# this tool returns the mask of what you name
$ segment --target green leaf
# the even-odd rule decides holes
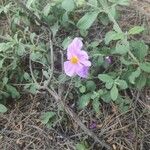
[[[40,60],[40,62],[42,58],[42,54],[39,52],[32,52],[30,56],[30,58],[31,60],[36,62],[36,61]]]
[[[82,37],[86,37],[88,35],[88,31],[83,29],[80,29],[80,33]]]
[[[146,84],[147,79],[145,75],[141,74],[136,80],[135,85],[136,86],[138,90],[142,90],[142,87],[143,89]]]
[[[117,42],[115,51],[114,52],[114,53],[121,54],[121,55],[126,54],[129,50],[129,42],[125,41],[127,42],[122,42],[124,41],[120,42],[121,41]]]
[[[20,42],[16,49],[17,53],[19,56],[23,56],[25,52],[25,48],[23,44],[21,43]]]
[[[129,4],[129,0],[108,0],[111,2],[119,5],[128,6]]]
[[[68,12],[73,10],[75,6],[74,1],[75,0],[63,0],[62,4],[62,8],[63,8]]]
[[[110,76],[106,74],[99,74],[98,77],[100,80],[106,83],[107,82],[113,82],[113,78]]]
[[[107,26],[108,25],[110,21],[108,17],[109,16],[103,13],[100,13],[102,14],[98,16],[98,18],[104,26]]]
[[[4,113],[7,112],[7,108],[2,104],[0,104],[0,113]]]
[[[93,99],[93,100],[97,98],[99,98],[99,97],[102,93],[100,92],[104,92],[100,90],[100,91],[95,92],[97,91],[93,91],[92,96],[91,94],[91,99]]]
[[[97,0],[88,0],[88,3],[92,5],[92,6],[96,6],[96,8],[98,4]]]
[[[140,68],[144,71],[148,73],[150,73],[150,63],[148,62],[144,62],[146,63],[141,63],[140,66]]]
[[[66,49],[71,42],[73,40],[69,37],[67,37],[67,39],[66,37],[62,43],[63,48]]]
[[[92,42],[87,46],[94,48],[96,48],[100,43],[101,42],[97,40]]]
[[[76,146],[76,150],[87,150],[86,146],[82,143],[78,143]]]
[[[36,0],[28,0],[26,4],[26,7],[29,8],[30,8],[32,4],[34,4]]]
[[[93,98],[92,105],[96,113],[99,113],[100,111],[99,105],[100,106],[99,98],[95,98],[94,100]]]
[[[127,89],[128,87],[128,85],[126,81],[124,80],[117,80],[117,83],[121,90],[122,89]]]
[[[111,101],[111,99],[110,92],[105,92],[101,97],[104,102],[106,103],[110,103]]]
[[[14,45],[10,42],[6,42],[8,43],[0,43],[0,52],[3,51],[3,52],[9,49],[10,48],[12,48],[10,47]]]
[[[12,3],[9,3],[3,7],[2,8],[0,11],[0,14],[3,10],[4,13],[7,13],[12,5]]]
[[[80,30],[85,30],[89,29],[96,19],[99,13],[98,11],[93,11],[95,12],[89,12],[87,13],[78,21],[77,26]]]
[[[128,66],[132,64],[132,62],[127,60],[123,57],[120,57],[120,59],[121,63],[127,66]]]
[[[115,101],[118,97],[118,90],[116,85],[115,83],[110,92],[110,93],[112,100]]]
[[[105,38],[104,40],[106,45],[108,45],[111,41],[116,40],[123,39],[124,38],[124,34],[122,33],[118,33],[114,31],[110,31],[106,33]]]
[[[94,81],[91,80],[86,82],[86,87],[88,91],[94,91],[96,88],[96,83],[95,85]]]
[[[59,27],[58,22],[56,22],[51,28],[51,29],[53,33],[53,37],[55,37],[57,32],[58,32],[60,25]]]
[[[0,62],[0,69],[3,67],[4,59],[1,59]]]
[[[26,80],[30,80],[31,79],[29,74],[26,72],[23,74],[24,79]]]
[[[116,18],[116,13],[117,15],[116,10],[116,6],[114,5],[113,4],[110,8],[109,12],[112,17],[113,15],[113,18]],[[109,15],[108,14],[108,16],[109,16]]]
[[[132,28],[131,28],[128,33],[129,35],[133,35],[138,34],[144,31],[145,30],[144,27],[140,26],[136,26]]]
[[[47,124],[56,114],[57,113],[51,111],[49,112],[45,112],[41,117],[41,121],[43,124]]]
[[[82,109],[86,107],[89,103],[91,98],[91,93],[87,93],[89,94],[83,95],[81,96],[79,100],[79,108]]]
[[[81,93],[85,93],[86,91],[86,87],[85,86],[81,86],[79,89]]]
[[[120,5],[127,6],[129,5],[129,0],[118,0],[118,4]]]
[[[44,16],[46,16],[47,17],[49,13],[51,8],[51,4],[49,2],[44,8],[42,12],[43,12]]]
[[[75,2],[77,6],[78,7],[83,6],[85,4],[85,0],[75,0]]]
[[[5,77],[1,80],[3,80],[3,86],[4,86],[8,83],[8,79],[9,78]]]
[[[135,84],[135,79],[140,76],[141,72],[141,69],[138,67],[136,71],[132,72],[130,76],[129,75],[129,79],[130,83]]]
[[[19,98],[20,96],[20,95],[16,88],[10,85],[6,84],[6,88],[9,93],[10,93],[12,98]]]
[[[134,57],[137,57],[142,63],[144,60],[145,56],[149,55],[148,54],[148,49],[149,47],[142,41],[130,41],[130,45],[132,53],[136,56]]]
[[[36,94],[37,92],[38,87],[39,88],[37,84],[35,83],[34,83],[30,85],[29,92],[33,93],[31,94]]]
[[[105,86],[107,89],[111,89],[113,85],[114,81],[113,83],[113,79],[112,81],[106,82]]]

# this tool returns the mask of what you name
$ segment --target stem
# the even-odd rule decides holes
[[[51,37],[51,34],[49,39],[50,51],[50,61],[51,65],[50,63],[51,67],[50,66],[51,73],[48,80],[46,84],[48,86],[50,83],[53,75],[54,69],[54,58],[53,49],[53,45]],[[49,34],[50,34],[50,33],[49,32]]]
[[[119,25],[115,19],[112,15],[109,10],[108,5],[106,0],[99,0],[99,2],[102,6],[105,12],[106,13],[107,13],[110,20],[112,21],[118,32],[123,33],[123,32]],[[128,52],[128,53],[131,58],[139,65],[140,63],[138,60],[131,51],[130,49]]]

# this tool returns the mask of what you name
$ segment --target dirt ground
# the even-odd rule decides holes
[[[67,150],[74,150],[76,143],[82,141],[86,141],[90,147],[91,150],[102,150],[99,144],[98,144],[84,132],[80,128],[70,117],[64,114],[58,112],[59,118],[56,125],[53,127],[49,128],[41,123],[40,117],[43,112],[50,111],[56,112],[60,106],[53,98],[45,92],[35,95],[31,95],[23,94],[23,95],[18,102],[8,104],[9,110],[6,114],[0,114],[0,150]],[[75,112],[86,126],[88,128],[99,137],[100,140],[104,140],[111,146],[113,150],[150,150],[150,89],[146,88],[145,90],[139,91],[130,90],[130,97],[132,100],[132,107],[128,111],[124,113],[120,113],[117,108],[114,104],[104,104],[101,109],[101,114],[98,118],[94,117],[95,113],[88,108],[83,111]],[[124,8],[122,11],[122,18],[119,23],[126,28],[133,25],[142,24],[147,24],[148,27],[150,27],[150,0],[140,0],[142,1],[133,0],[131,3],[131,9]],[[149,34],[141,36],[137,38],[144,40],[148,44],[150,44],[150,38]],[[90,128],[90,124],[96,121],[96,127],[92,129]],[[64,121],[61,120],[61,116],[64,116]],[[73,107],[75,106],[70,106],[73,110],[77,110]]]

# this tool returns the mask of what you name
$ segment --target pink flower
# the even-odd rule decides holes
[[[72,76],[78,75],[79,76],[85,78],[88,76],[88,72],[90,65],[91,67],[91,62],[88,60],[89,58],[88,54],[86,54],[88,53],[80,49],[83,47],[83,44],[80,38],[76,38],[70,43],[72,44],[69,44],[67,51],[67,57],[68,61],[64,62],[64,70],[67,75],[71,77]]]

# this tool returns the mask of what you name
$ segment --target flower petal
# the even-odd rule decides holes
[[[81,39],[76,37],[69,45],[67,51],[67,58],[70,59],[71,59],[71,57],[75,55],[76,56],[80,51],[83,46],[83,44],[81,40]]]
[[[80,62],[82,64],[87,67],[90,67],[91,66],[91,62],[90,61],[85,59],[81,59]]]
[[[81,67],[83,68],[78,69],[76,73],[78,73],[76,74],[83,78],[87,78],[88,77],[88,73],[89,67],[83,66]]]
[[[73,65],[69,62],[71,61],[68,61],[64,62],[64,70],[67,75],[71,77],[72,76],[76,75],[76,69],[75,65]]]
[[[87,53],[87,52],[82,50],[82,52],[81,50],[78,54],[79,59],[89,59],[89,57]]]

